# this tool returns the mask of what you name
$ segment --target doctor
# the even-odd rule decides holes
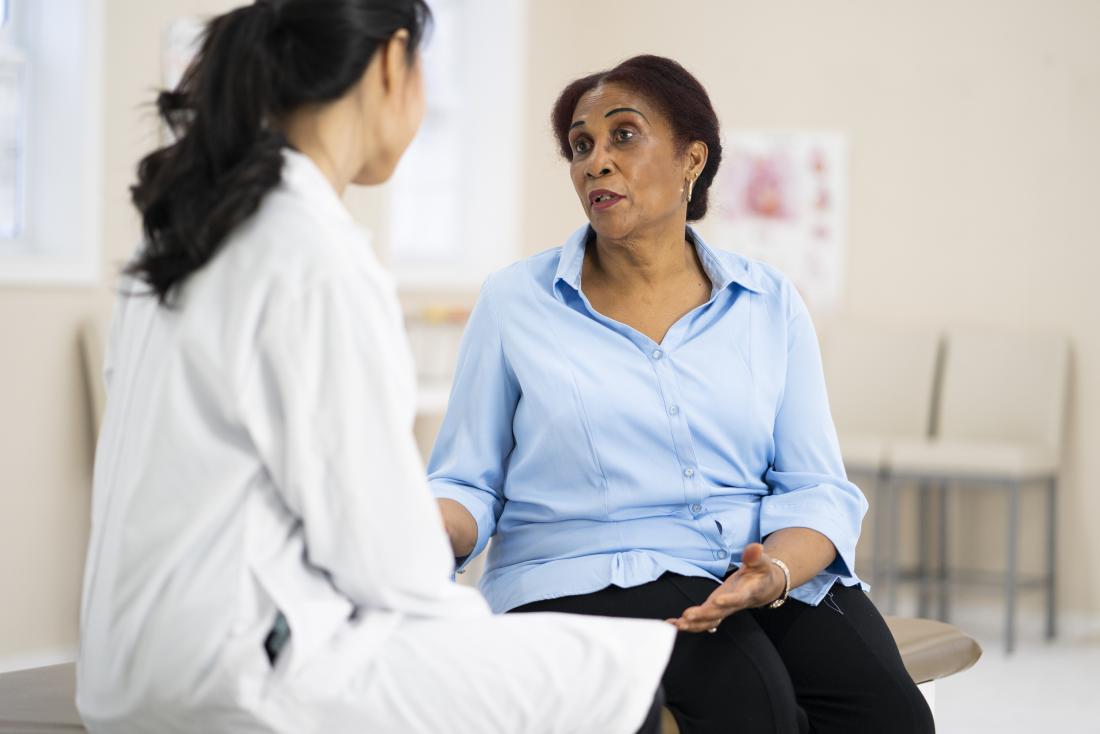
[[[340,201],[348,184],[379,184],[389,177],[422,118],[423,100],[417,49],[430,14],[422,0],[289,0],[242,7],[210,22],[198,59],[176,91],[160,95],[159,110],[178,138],[142,160],[133,194],[146,234],[117,304],[105,369],[109,399],[96,457],[92,529],[83,594],[77,704],[91,732],[502,732],[631,732],[653,726],[654,696],[676,629],[660,622],[543,614],[494,618],[477,592],[451,583],[453,557],[411,435],[415,384],[394,287]]]

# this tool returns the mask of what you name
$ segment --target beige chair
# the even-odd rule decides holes
[[[1068,340],[1056,335],[956,328],[948,333],[942,385],[933,439],[892,441],[888,450],[889,476],[883,487],[892,498],[901,485],[916,483],[925,501],[919,513],[922,562],[913,576],[921,586],[921,617],[926,615],[930,591],[934,585],[938,594],[940,619],[948,619],[951,584],[958,579],[970,584],[1003,583],[1005,592],[1005,646],[1011,652],[1015,639],[1016,594],[1021,587],[1043,588],[1046,595],[1046,637],[1054,637],[1056,620],[1055,575],[1056,516],[1055,507],[1069,369]],[[953,571],[949,562],[949,499],[952,492],[997,489],[1008,492],[1008,509],[1005,530],[1006,567],[1003,576],[991,578],[969,570]],[[1018,577],[1021,490],[1036,487],[1046,491],[1046,554],[1044,574],[1031,579]],[[938,499],[937,540],[929,538],[929,499]],[[891,552],[890,611],[896,601],[897,571],[896,552]],[[897,502],[890,501],[891,525],[897,525]],[[935,547],[937,568],[933,569],[928,558]]]
[[[926,438],[929,434],[941,339],[936,330],[914,326],[903,326],[845,320],[834,323],[828,329],[823,340],[823,363],[833,417],[839,434],[846,467],[851,471],[878,473],[884,459],[886,443],[895,439]]]
[[[838,433],[845,466],[850,476],[872,499],[872,527],[871,578],[873,593],[880,589],[886,570],[887,537],[897,530],[888,527],[889,513],[878,490],[885,471],[888,447],[895,440],[920,440],[929,437],[941,354],[941,337],[936,330],[914,326],[902,326],[843,319],[830,325],[823,339],[823,362],[831,409]]]

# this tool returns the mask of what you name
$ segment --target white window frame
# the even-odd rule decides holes
[[[12,6],[13,36],[27,58],[29,85],[26,127],[24,229],[20,238],[0,240],[0,284],[95,284],[100,280],[103,196],[103,0],[7,0]]]

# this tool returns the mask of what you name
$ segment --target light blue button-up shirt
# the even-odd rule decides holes
[[[450,403],[429,463],[430,482],[436,497],[458,500],[476,520],[479,538],[465,565],[493,539],[480,588],[497,613],[537,600],[645,584],[666,572],[721,579],[746,545],[782,528],[803,527],[820,531],[834,543],[838,555],[825,571],[791,593],[794,598],[817,605],[835,581],[855,586],[854,552],[867,503],[861,491],[847,480],[828,404],[817,339],[807,308],[787,279],[773,268],[706,245],[694,230],[687,230],[713,287],[708,301],[676,321],[660,343],[595,311],[582,291],[581,276],[588,226],[576,231],[564,245],[511,266],[487,279],[464,334]]]

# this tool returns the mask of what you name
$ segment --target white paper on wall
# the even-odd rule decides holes
[[[842,293],[846,235],[847,193],[847,144],[843,135],[835,132],[759,132],[734,132],[723,142],[723,161],[711,193],[708,233],[712,244],[776,266],[791,279],[812,310],[823,311],[837,307]]]

